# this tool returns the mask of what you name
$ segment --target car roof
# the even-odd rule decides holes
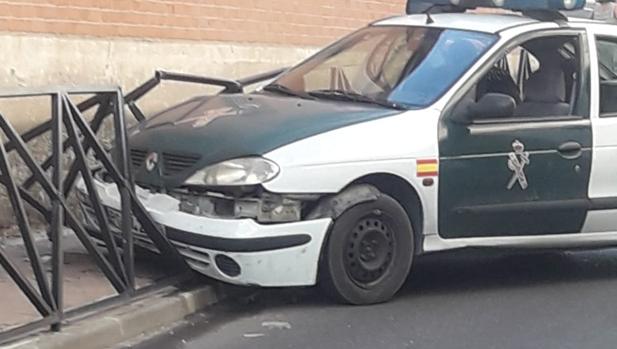
[[[490,33],[496,33],[514,27],[540,23],[540,21],[519,15],[513,14],[495,14],[473,13],[450,13],[430,14],[433,21],[429,26],[435,27],[476,31]],[[420,14],[401,16],[388,18],[374,23],[373,25],[382,26],[392,25],[415,26],[427,26],[427,15]]]

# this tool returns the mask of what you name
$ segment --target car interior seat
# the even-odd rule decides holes
[[[567,93],[565,73],[561,67],[557,65],[545,64],[538,71],[534,72],[526,82],[524,86],[524,95],[523,102],[519,104],[515,111],[515,116],[565,116],[570,114],[570,106],[566,101]]]

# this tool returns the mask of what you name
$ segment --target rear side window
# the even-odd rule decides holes
[[[600,81],[600,115],[603,117],[617,117],[617,38],[597,37],[597,44]]]

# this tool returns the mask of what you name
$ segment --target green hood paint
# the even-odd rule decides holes
[[[179,186],[189,177],[201,168],[230,159],[249,156],[260,156],[287,144],[312,136],[339,128],[388,116],[399,114],[400,111],[365,104],[317,100],[308,100],[262,93],[246,95],[224,95],[194,98],[157,114],[141,124],[131,132],[129,142],[131,149],[144,151],[148,153],[191,155],[201,158],[189,168],[172,175],[166,175],[162,169],[147,171],[143,163],[134,168],[136,182],[143,184],[171,188]],[[165,156],[161,156],[158,168],[164,167]]]

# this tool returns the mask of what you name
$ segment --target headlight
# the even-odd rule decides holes
[[[252,157],[248,158],[241,158],[222,162],[199,171],[185,182],[186,185],[217,186],[235,186],[254,185],[264,183],[271,180],[277,176],[279,172],[279,168],[273,161],[258,157]]]

